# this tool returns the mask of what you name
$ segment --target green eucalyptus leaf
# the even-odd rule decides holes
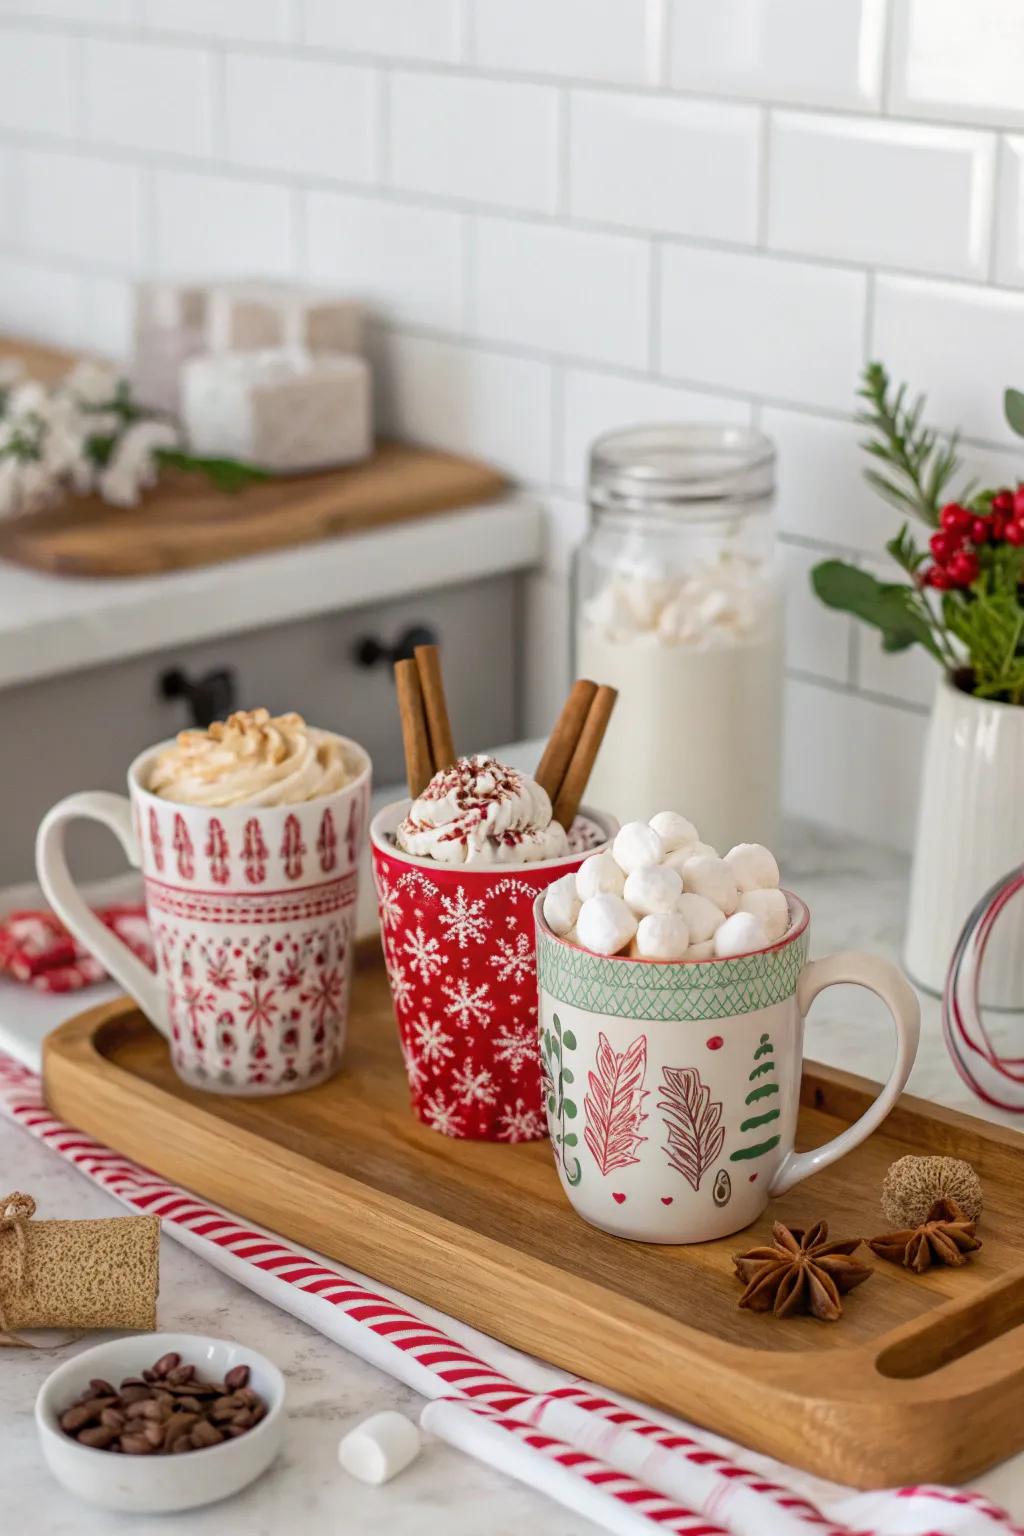
[[[818,564],[811,572],[812,586],[817,595],[827,606],[851,614],[882,631],[884,649],[891,651],[903,650],[915,643],[921,644],[939,660],[941,656],[928,624],[921,614],[915,589],[907,584],[884,584],[869,573],[839,560],[829,560]]]
[[[577,1043],[574,1033],[570,1030],[566,1030],[563,1035],[563,1043],[565,1048],[571,1051],[576,1049]]]
[[[574,1103],[568,1099],[564,1099],[563,1106],[565,1117],[569,1119],[575,1119],[577,1114],[577,1109]]]
[[[1006,388],[1004,395],[1004,412],[1008,424],[1017,435],[1024,436],[1024,393],[1014,388]]]

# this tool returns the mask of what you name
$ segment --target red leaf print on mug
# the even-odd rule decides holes
[[[229,878],[228,855],[229,850],[226,835],[220,821],[214,817],[211,821],[205,849],[205,853],[209,862],[211,879],[217,884],[225,884]]]
[[[286,877],[292,880],[300,878],[303,872],[303,858],[307,850],[302,838],[299,821],[296,815],[290,813],[286,818],[283,838],[280,852]]]
[[[154,864],[158,872],[162,873],[164,869],[163,841],[161,836],[158,818],[155,809],[151,806],[149,810],[149,824],[150,842]]]
[[[324,811],[316,844],[321,871],[325,873],[332,871],[337,866],[337,833],[332,812],[329,808]]]
[[[268,856],[268,849],[258,819],[254,817],[246,822],[243,835],[242,857],[247,880],[254,884],[262,883],[266,877],[266,860]]]
[[[192,843],[185,821],[180,814],[176,814],[174,819],[173,846],[177,860],[177,868],[179,877],[185,880],[191,880],[194,876],[194,851]]]
[[[358,829],[360,817],[355,800],[350,807],[346,836],[349,865],[355,864],[358,853]]]

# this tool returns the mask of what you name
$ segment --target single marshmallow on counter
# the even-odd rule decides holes
[[[760,919],[750,912],[737,912],[725,920],[717,930],[714,937],[714,953],[719,958],[743,955],[764,949],[768,943],[767,935]]]
[[[704,856],[718,858],[717,850],[713,846],[703,842],[698,841],[690,845],[684,845],[668,853],[663,861],[666,866],[677,869],[681,871],[685,864],[690,858]]]
[[[725,861],[730,867],[739,892],[746,892],[757,889],[777,888],[781,880],[777,861],[768,848],[755,843],[741,843],[732,848],[725,856]]]
[[[576,891],[582,901],[598,894],[605,893],[621,895],[624,887],[625,877],[615,860],[610,849],[586,858],[575,875]]]
[[[658,913],[669,913],[675,910],[682,891],[682,881],[678,872],[660,865],[647,865],[632,871],[626,879],[623,894],[625,901],[638,916],[643,917]]]
[[[633,821],[622,826],[614,839],[612,851],[615,862],[627,874],[646,865],[655,865],[661,863],[665,850],[661,839],[657,832],[645,822]]]
[[[637,918],[623,899],[613,893],[602,893],[583,901],[576,924],[577,942],[585,948],[602,955],[612,955],[624,949],[637,931]]]
[[[685,957],[687,961],[712,959],[715,955],[715,947],[713,939],[689,945]]]
[[[343,1437],[338,1448],[338,1458],[342,1467],[354,1477],[364,1482],[378,1485],[387,1482],[411,1463],[419,1453],[421,1444],[419,1431],[416,1425],[398,1411],[387,1410],[373,1415]]]
[[[692,857],[683,865],[682,878],[684,890],[688,893],[703,895],[711,901],[727,916],[735,912],[738,900],[737,888],[731,871],[724,861],[714,856],[701,854]]]
[[[677,902],[677,910],[687,924],[691,946],[711,940],[716,930],[724,920],[724,913],[712,902],[702,895],[684,893]]]
[[[634,942],[637,956],[644,959],[677,961],[686,958],[689,942],[689,932],[683,916],[678,912],[661,912],[645,916],[640,920]]]
[[[577,891],[575,873],[569,873],[549,885],[545,891],[543,905],[543,916],[549,928],[557,935],[564,936],[574,927],[581,905],[581,899]]]
[[[738,905],[738,911],[751,913],[760,920],[765,930],[769,943],[774,943],[784,935],[789,925],[789,912],[787,898],[780,889],[759,889],[741,892]]]
[[[655,814],[648,823],[661,839],[667,853],[685,847],[693,847],[699,842],[699,835],[696,828],[689,820],[673,811],[663,811]]]

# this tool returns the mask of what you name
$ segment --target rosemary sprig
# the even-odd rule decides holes
[[[887,470],[872,468],[865,471],[865,478],[884,499],[903,513],[910,513],[936,528],[942,505],[947,500],[946,489],[961,467],[955,433],[947,440],[921,422],[926,399],[922,394],[909,401],[905,384],[893,389],[887,371],[880,362],[868,364],[858,396],[867,404],[857,415],[857,421],[872,433],[861,446]],[[961,492],[961,501],[970,494],[970,485]]]

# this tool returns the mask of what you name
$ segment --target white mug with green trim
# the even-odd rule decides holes
[[[769,1200],[852,1150],[878,1127],[904,1088],[916,1055],[920,1007],[912,987],[892,964],[863,952],[848,952],[807,962],[809,913],[802,901],[787,892],[792,923],[783,939],[764,951],[725,960],[666,962],[599,956],[557,937],[544,922],[541,898],[535,904],[541,1046],[547,1119],[559,1177],[572,1206],[585,1220],[617,1236],[659,1244],[710,1241],[746,1227],[761,1214]],[[897,1035],[896,1060],[888,1080],[869,1109],[839,1136],[810,1152],[794,1152],[802,1067],[804,1018],[817,993],[838,982],[861,985],[876,993],[889,1009]]]

